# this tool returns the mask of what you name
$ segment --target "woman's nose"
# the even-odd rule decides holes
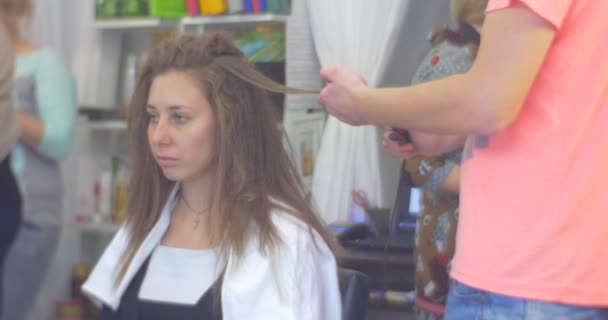
[[[159,121],[151,126],[151,140],[153,144],[160,145],[166,145],[172,143],[170,128],[167,122],[160,118]]]

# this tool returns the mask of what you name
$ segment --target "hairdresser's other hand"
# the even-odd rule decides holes
[[[432,134],[414,131],[410,131],[410,137],[418,152],[421,155],[429,157],[434,157],[439,156],[463,147],[468,136],[460,135],[444,135]]]
[[[395,158],[404,159],[410,159],[415,157],[419,155],[418,147],[412,143],[404,143],[400,141],[393,138],[397,133],[389,128],[384,131],[383,137],[383,146],[386,153]]]
[[[369,89],[366,81],[358,74],[348,69],[341,67],[334,67],[330,68],[323,68],[321,71],[321,77],[327,84],[320,94],[318,102],[324,106],[329,114],[346,123],[355,126],[368,124],[362,112],[364,107],[360,105],[360,96],[365,90]]]

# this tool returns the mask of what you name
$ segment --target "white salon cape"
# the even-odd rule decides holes
[[[276,252],[274,258],[263,255],[257,246],[257,240],[251,240],[238,266],[229,260],[222,284],[221,294],[222,314],[224,320],[275,320],[341,320],[341,299],[338,282],[336,261],[331,252],[319,235],[315,233],[316,244],[307,227],[302,222],[286,213],[275,210],[272,219],[284,243]],[[92,271],[89,277],[82,287],[83,292],[99,304],[104,304],[114,310],[118,309],[121,299],[130,282],[149,256],[159,244],[169,225],[171,213],[179,185],[172,192],[159,220],[148,235],[136,253],[123,279],[115,289],[113,285],[121,255],[127,244],[128,235],[126,228],[122,227],[115,236]]]

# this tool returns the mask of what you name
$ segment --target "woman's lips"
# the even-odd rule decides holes
[[[157,163],[158,163],[160,167],[172,167],[176,165],[178,159],[170,157],[166,157],[162,156],[164,157],[157,157]]]

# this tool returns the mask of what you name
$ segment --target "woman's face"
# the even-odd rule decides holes
[[[172,181],[185,182],[196,180],[203,178],[213,170],[212,165],[214,154],[215,121],[213,111],[197,82],[189,75],[183,72],[175,71],[169,71],[156,77],[151,86],[148,98],[147,111],[149,119],[148,132],[148,141],[154,157],[167,179]]]

